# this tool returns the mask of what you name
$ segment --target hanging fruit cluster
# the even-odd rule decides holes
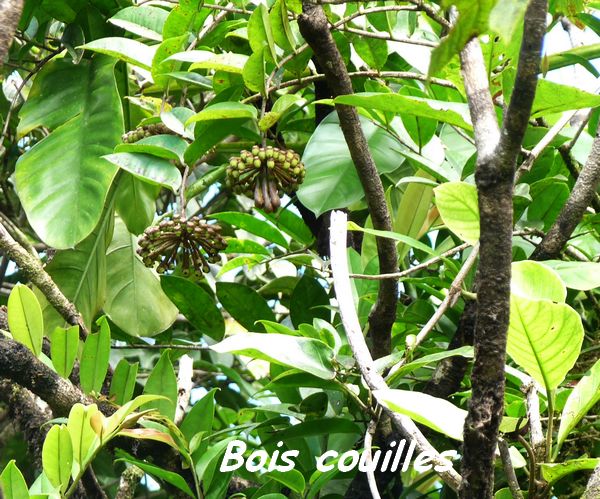
[[[155,123],[141,126],[133,130],[126,133],[122,136],[122,141],[126,143],[133,143],[150,136],[164,134],[173,134],[173,131],[172,131],[162,123]]]
[[[291,194],[296,191],[304,179],[305,169],[298,154],[291,150],[284,150],[274,147],[261,147],[254,145],[251,151],[241,151],[240,156],[231,158],[227,171],[227,184],[236,194],[243,194],[254,199],[256,208],[263,208],[267,213],[276,211],[280,206],[283,193]]]
[[[177,264],[181,265],[183,275],[187,276],[193,273],[197,277],[201,277],[203,273],[209,272],[209,263],[215,263],[219,261],[218,252],[226,248],[227,244],[221,235],[221,226],[213,224],[210,225],[198,217],[187,219],[175,214],[171,219],[163,220],[157,225],[148,227],[139,241],[138,253],[147,267],[152,267],[157,264],[157,272],[161,274],[168,270],[173,270]]]

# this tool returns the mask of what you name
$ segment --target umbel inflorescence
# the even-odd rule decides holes
[[[146,266],[151,267],[158,264],[156,269],[158,273],[163,273],[167,270],[173,270],[177,264],[180,264],[184,277],[194,273],[196,277],[200,277],[209,271],[209,263],[216,263],[219,259],[218,255],[219,251],[225,249],[227,244],[221,235],[221,226],[214,224],[209,224],[198,217],[187,219],[175,214],[171,219],[163,220],[157,225],[148,227],[139,241],[138,253]]]
[[[280,199],[283,193],[291,194],[296,191],[304,179],[305,169],[298,154],[291,150],[284,150],[274,147],[261,147],[254,145],[251,151],[242,150],[240,156],[231,158],[227,171],[227,184],[236,194],[243,194],[254,199],[256,207],[263,208],[267,212],[272,212],[278,209],[281,203]]]
[[[154,135],[169,134],[173,135],[173,131],[172,131],[162,123],[155,123],[141,126],[133,130],[126,133],[122,136],[122,141],[126,143],[133,143],[138,141],[144,138],[149,137]]]

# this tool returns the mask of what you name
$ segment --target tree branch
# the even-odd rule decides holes
[[[2,66],[12,43],[15,32],[19,22],[24,3],[23,0],[0,0],[0,25],[2,28],[0,31],[0,67]]]
[[[585,165],[580,172],[569,198],[551,228],[533,253],[531,259],[544,260],[557,258],[571,236],[573,232],[583,217],[587,208],[593,201],[600,182],[600,135],[597,134]]]
[[[528,123],[537,82],[542,42],[546,27],[547,0],[532,0],[526,10],[524,31],[514,88],[502,128],[499,134],[482,55],[477,40],[470,41],[461,54],[462,71],[472,120],[474,125],[476,146],[478,155],[475,175],[480,216],[480,258],[476,283],[478,302],[474,342],[475,354],[472,376],[472,395],[465,424],[463,451],[461,497],[489,498],[493,496],[495,452],[499,426],[504,410],[504,368],[509,317],[510,275],[512,256],[512,237],[513,215],[512,194],[516,161]]]
[[[342,105],[336,105],[341,127],[363,188],[374,228],[380,230],[392,230],[391,218],[388,210],[383,187],[361,126],[357,110],[353,107]],[[333,96],[353,94],[352,84],[342,58],[329,29],[328,22],[322,7],[311,1],[304,0],[303,5],[303,13],[298,20],[300,31],[313,50],[316,58],[322,68]],[[389,354],[391,350],[391,328],[395,320],[398,289],[396,280],[390,279],[380,282],[376,303],[369,317],[369,328],[373,341],[373,353],[376,358]],[[384,238],[377,238],[377,246],[381,273],[391,273],[397,270],[398,260],[395,242]]]
[[[366,383],[370,390],[387,390],[388,387],[383,378],[377,371],[361,330],[354,304],[348,268],[348,262],[346,249],[347,227],[347,217],[343,212],[333,211],[331,217],[330,253],[334,287],[343,325],[356,362]],[[447,470],[439,473],[444,482],[455,490],[460,486],[461,477],[452,467],[448,468],[449,461],[445,459],[434,449],[415,424],[409,417],[399,414],[385,407],[381,407],[386,414],[398,429],[401,435],[408,439],[415,441],[417,449],[421,452],[428,452],[432,457],[431,462],[435,465],[444,466]]]
[[[594,470],[589,480],[585,491],[581,499],[592,499],[600,497],[600,463]]]
[[[81,335],[86,336],[88,332],[83,319],[75,307],[64,295],[49,275],[44,269],[40,261],[20,246],[8,232],[4,226],[0,223],[0,249],[6,257],[10,258],[42,293],[48,301],[69,324],[79,326]]]

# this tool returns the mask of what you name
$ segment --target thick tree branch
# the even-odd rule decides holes
[[[581,220],[587,208],[593,201],[600,182],[600,136],[598,134],[593,143],[592,148],[585,165],[580,172],[569,198],[551,228],[533,253],[531,259],[544,260],[557,258]]]
[[[37,395],[48,404],[56,416],[66,416],[74,404],[79,403],[89,404],[94,402],[87,397],[76,387],[67,380],[61,377],[54,371],[37,359],[29,349],[21,344],[0,334],[0,377],[6,378]]]
[[[0,25],[3,29],[0,29],[0,68],[3,64],[6,56],[13,41],[13,37],[19,22],[24,3],[23,0],[0,0]]]
[[[29,279],[42,293],[48,301],[69,324],[79,326],[81,336],[87,335],[87,329],[82,317],[71,302],[67,299],[49,275],[44,269],[40,261],[21,247],[8,232],[4,226],[0,222],[0,250],[4,255],[12,260]]]
[[[383,187],[361,126],[357,110],[351,106],[336,105],[341,127],[363,188],[374,228],[381,230],[392,230],[391,218],[388,210]],[[307,0],[303,2],[303,13],[298,20],[301,33],[312,49],[325,75],[329,88],[334,96],[353,94],[352,84],[342,58],[329,29],[328,21],[321,6]],[[398,289],[396,280],[392,279],[380,282],[378,297],[374,308],[369,317],[369,328],[373,341],[373,353],[376,358],[389,354],[391,350],[391,328],[395,320]],[[381,273],[391,273],[397,271],[398,260],[395,242],[384,238],[377,238],[377,246]]]
[[[339,211],[333,211],[331,218],[330,252],[334,286],[343,325],[356,362],[369,389],[373,391],[389,389],[383,378],[376,370],[373,359],[364,339],[354,305],[348,267],[346,247],[347,229],[347,218],[345,214]],[[416,425],[410,418],[383,407],[385,413],[397,428],[403,437],[415,441],[417,449],[422,452],[428,452],[432,457],[431,462],[435,465],[447,467],[448,463],[431,445]],[[455,490],[459,487],[461,478],[451,466],[450,468],[439,473],[442,479]]]
[[[472,395],[465,424],[463,452],[461,498],[492,498],[494,483],[494,462],[499,426],[504,410],[505,365],[507,332],[509,319],[510,273],[512,257],[512,237],[513,215],[512,194],[516,161],[528,123],[537,82],[542,42],[545,33],[547,5],[546,0],[532,0],[526,10],[524,32],[513,93],[499,136],[485,69],[477,41],[470,41],[461,54],[462,71],[475,133],[477,152],[476,180],[480,218],[480,258],[476,283],[478,302],[474,342],[475,357],[472,375]]]
[[[592,499],[600,497],[600,464],[594,470],[589,480],[585,491],[581,499]]]

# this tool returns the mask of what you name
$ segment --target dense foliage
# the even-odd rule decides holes
[[[6,497],[119,495],[165,497],[361,497],[357,469],[318,470],[315,462],[327,451],[364,450],[373,432],[370,421],[384,421],[381,405],[413,419],[437,451],[460,450],[471,391],[473,287],[480,230],[476,169],[476,137],[458,55],[474,34],[479,36],[496,115],[501,121],[513,94],[527,2],[521,0],[434,2],[322,2],[355,94],[336,96],[298,26],[303,7],[299,0],[167,1],[91,0],[27,0],[3,69],[0,219],[10,239],[42,266],[23,267],[4,246],[0,274],[7,319],[2,332],[28,348],[31,368],[63,378],[54,395],[73,389],[81,396],[78,403],[57,402],[2,371],[0,378],[0,482]],[[541,74],[518,161],[513,201],[512,273],[504,409],[500,432],[511,458],[496,460],[495,497],[510,497],[510,470],[528,497],[581,497],[592,470],[600,464],[598,405],[600,398],[600,199],[593,185],[593,199],[564,248],[547,260],[533,252],[560,214],[586,161],[599,170],[598,157],[588,159],[598,125],[600,97],[567,76],[588,72],[599,77],[592,60],[600,55],[600,42],[542,55]],[[344,210],[348,216],[348,268],[358,321],[373,349],[372,315],[381,285],[377,239],[396,243],[399,296],[390,333],[391,347],[374,363],[389,389],[373,391],[364,381],[340,314],[331,268],[329,230],[331,210]],[[333,105],[354,106],[384,189],[392,230],[376,230],[370,214],[371,204]],[[454,497],[453,488],[434,471],[409,467],[389,478],[376,477],[382,497]],[[595,1],[555,0],[549,4],[548,38],[565,28],[571,35],[600,33]],[[220,471],[226,448],[240,439],[259,466]],[[56,296],[35,281],[45,271],[77,312],[73,317],[57,306]],[[294,469],[278,470],[277,453],[298,449]],[[31,390],[47,402],[34,410],[26,402]],[[378,428],[374,445],[385,449],[390,436]],[[45,423],[34,430],[23,423],[33,414]]]

